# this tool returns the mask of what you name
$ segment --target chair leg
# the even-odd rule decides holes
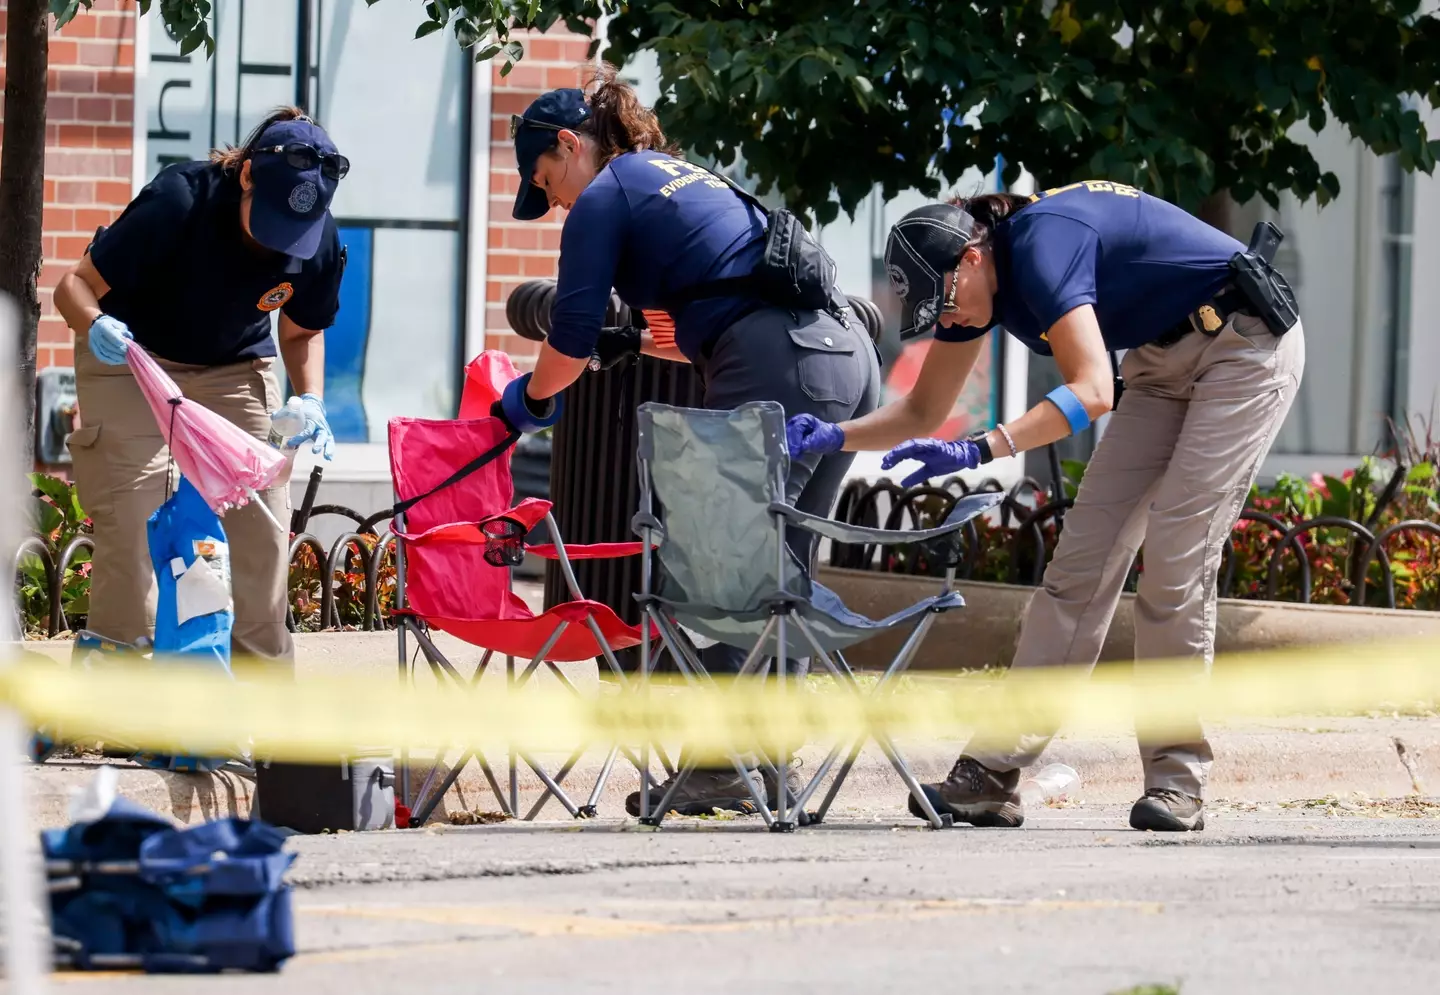
[[[583,744],[574,751],[555,776],[555,783],[559,786],[565,780],[590,744]],[[530,822],[537,816],[551,797],[551,791],[547,788],[523,819]],[[577,817],[583,817],[580,809],[576,808],[571,813]]]
[[[416,807],[411,816],[411,823],[414,828],[424,824],[463,771],[464,766],[468,764],[472,752],[467,751],[461,755],[456,764],[448,771],[439,788],[433,795],[427,793],[444,756],[443,752],[438,754],[425,781],[416,794]]]
[[[803,810],[805,806],[813,795],[818,789],[819,785],[828,774],[842,751],[843,745],[837,743],[831,750],[816,772],[803,788],[795,802],[797,809]],[[818,816],[810,820],[812,824],[817,820]]]
[[[512,812],[518,812],[519,804],[518,774],[516,750],[512,742],[508,749],[508,776],[509,804]],[[507,693],[513,693],[515,689],[515,662],[513,656],[506,656],[506,666]]]
[[[584,817],[594,817],[597,813],[598,801],[612,773],[618,753],[622,753],[638,772],[642,771],[648,759],[648,749],[653,749],[658,757],[667,777],[673,777],[677,770],[661,743],[649,743],[646,750],[647,758],[643,761],[630,747],[618,746],[612,749],[592,790],[586,805],[579,810]],[[637,693],[637,684],[626,677],[593,616],[587,614],[586,623],[621,686],[622,693]],[[556,676],[565,681],[563,674],[556,671]],[[642,783],[642,792],[647,787]]]
[[[714,681],[697,657],[687,651],[670,621],[657,612],[652,617],[665,645],[676,658],[687,681],[693,686]],[[641,823],[658,828],[668,813],[674,796],[699,764],[693,759],[683,764],[663,797],[657,810],[641,817]],[[769,828],[775,829],[777,820],[771,813],[768,800],[760,796],[738,754],[730,753],[727,758],[744,782],[761,818]],[[750,676],[765,658],[764,647],[778,619],[770,619],[741,667],[740,676]]]
[[[875,737],[877,743],[886,754],[891,764],[921,808],[932,828],[937,829],[947,828],[953,826],[953,817],[948,814],[943,816],[938,814],[910,769],[907,762],[891,738],[884,733],[877,733]]]
[[[463,676],[448,660],[443,653],[425,633],[416,628],[412,632],[423,654],[434,671],[443,671],[457,687],[465,688],[468,683]]]
[[[867,741],[873,738],[919,805],[932,828],[939,829],[953,825],[952,817],[938,814],[911,771],[907,762],[890,736],[882,731],[857,737],[845,762],[826,795],[813,821],[818,822],[824,818]],[[933,622],[934,616],[927,614],[916,626],[870,695],[875,696],[884,692],[892,681],[906,669]],[[796,620],[816,656],[840,683],[860,695],[864,695],[848,664],[842,669],[833,662],[803,618]],[[838,754],[840,748],[837,744],[802,795],[808,799]]]
[[[580,810],[581,817],[594,818],[598,813],[597,807],[601,795],[615,764],[620,752],[619,745],[612,747],[603,766],[599,777],[594,784],[586,803]]]
[[[449,748],[448,743],[443,749],[437,752],[435,760],[420,787],[415,794],[416,805],[412,807],[411,824],[417,826],[425,820],[416,813],[422,810],[427,817],[431,809],[422,807],[419,803],[426,797],[445,754]],[[448,789],[448,783],[442,790],[441,794]]]
[[[548,790],[568,811],[572,818],[579,817],[579,810],[559,785],[527,751],[518,751],[519,755],[539,778]],[[516,776],[512,770],[512,779]]]
[[[447,750],[448,746],[437,753],[434,763],[424,782],[415,795],[416,806],[411,818],[414,826],[423,825],[461,774],[472,758],[477,760],[504,814],[513,817],[513,811],[508,805],[488,764],[480,753],[472,749],[462,754],[455,765],[451,767],[438,790],[431,797],[427,794]],[[475,691],[493,657],[494,650],[485,650],[467,683],[429,638],[421,640],[417,633],[417,643],[430,661],[432,655],[445,665],[444,671],[454,675],[451,679],[463,688]]]
[[[822,822],[845,780],[851,771],[866,741],[866,736],[857,737],[850,752],[811,822]]]
[[[504,793],[494,772],[482,753],[476,752],[475,757],[502,812],[507,817],[514,818],[515,812],[509,805]]]
[[[412,817],[412,826],[423,825],[459,777],[472,758],[476,761],[500,807],[503,815],[513,818],[515,814],[508,804],[492,769],[482,754],[474,749],[464,752],[449,770],[433,796],[427,797],[427,791],[436,771],[443,760],[444,753],[439,754],[425,782],[416,794],[417,808]],[[423,799],[424,805],[417,804]]]

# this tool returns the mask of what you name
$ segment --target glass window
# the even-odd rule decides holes
[[[461,213],[468,176],[471,68],[463,52],[442,32],[416,41],[414,10],[406,5],[366,5],[344,0],[215,0],[213,29],[217,45],[213,59],[180,55],[157,17],[145,18],[152,53],[140,96],[148,114],[147,180],[167,163],[203,158],[211,148],[237,143],[276,106],[296,103],[295,62],[302,13],[308,5],[311,21],[309,108],[353,164],[332,205],[348,257],[339,318],[325,336],[327,408],[338,442],[382,442],[391,416],[453,417],[456,408],[464,278],[465,223]]]

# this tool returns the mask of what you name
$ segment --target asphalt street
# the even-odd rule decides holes
[[[1433,992],[1440,988],[1440,825],[1434,806],[1331,806],[1237,806],[1213,812],[1206,832],[1176,837],[1131,832],[1122,806],[1042,809],[1021,830],[927,830],[889,813],[785,835],[765,834],[756,820],[673,820],[659,833],[617,822],[455,827],[294,839],[298,953],[278,976],[172,977],[56,975],[54,991],[84,993],[286,993],[661,992],[970,990],[1104,995],[1146,984],[1176,985],[1185,995],[1298,992]]]

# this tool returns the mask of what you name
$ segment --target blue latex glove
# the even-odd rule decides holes
[[[901,483],[901,487],[912,487],[931,478],[967,469],[974,469],[980,465],[981,453],[976,443],[965,440],[948,442],[932,438],[910,439],[894,447],[881,460],[881,469],[888,470],[907,460],[916,460],[923,464],[922,468],[909,474]]]
[[[836,424],[823,421],[810,414],[799,414],[788,419],[786,426],[787,447],[792,458],[798,458],[810,453],[828,454],[840,451],[844,447],[845,438],[843,430]]]
[[[101,314],[93,321],[88,334],[89,349],[94,357],[106,365],[122,365],[126,363],[126,355],[133,336],[126,324],[109,315]]]
[[[516,431],[523,433],[533,433],[552,426],[558,422],[562,411],[561,397],[557,396],[544,400],[536,400],[525,394],[532,374],[526,373],[507,384],[501,398],[492,408],[492,415],[500,418]]]
[[[329,461],[333,458],[334,442],[333,432],[328,424],[325,406],[322,399],[313,393],[301,394],[301,413],[304,418],[304,427],[300,432],[284,442],[287,448],[296,448],[301,444],[308,441],[312,442],[311,450],[313,454],[322,455],[324,460]]]

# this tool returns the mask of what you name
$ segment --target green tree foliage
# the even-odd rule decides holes
[[[852,209],[878,183],[887,196],[911,188],[936,196],[972,166],[987,170],[1002,156],[1012,182],[1023,164],[1047,186],[1096,177],[1129,183],[1192,208],[1215,191],[1228,190],[1240,202],[1257,195],[1274,205],[1283,191],[1325,204],[1340,193],[1337,177],[1322,170],[1303,140],[1333,119],[1376,153],[1397,153],[1405,168],[1432,171],[1440,144],[1428,137],[1420,111],[1440,104],[1440,19],[1417,0],[1095,0],[956,3],[948,0],[675,0],[623,4],[614,0],[542,0],[532,19],[540,27],[609,13],[603,57],[619,63],[647,50],[658,56],[664,95],[657,109],[669,133],[697,154],[728,163],[738,150],[764,191],[778,190],[792,207],[812,212],[822,223]],[[448,4],[476,19],[496,9],[490,2]],[[947,124],[947,110],[975,124]]]
[[[1031,0],[960,3],[942,0],[428,0],[416,36],[449,29],[479,60],[502,58],[504,72],[524,55],[514,29],[563,23],[586,32],[597,16],[608,16],[604,57],[620,64],[646,50],[658,56],[664,94],[657,108],[667,130],[693,153],[729,164],[739,152],[764,192],[778,191],[790,206],[825,222],[854,207],[878,184],[888,197],[910,188],[935,196],[973,166],[988,171],[999,156],[1012,182],[1024,164],[1046,186],[1099,177],[1128,183],[1192,208],[1216,191],[1227,190],[1240,202],[1257,195],[1274,205],[1283,191],[1326,204],[1340,193],[1337,177],[1322,170],[1303,140],[1333,119],[1376,153],[1397,153],[1404,168],[1432,172],[1440,145],[1427,134],[1421,111],[1440,105],[1440,17],[1417,0]],[[209,0],[159,0],[160,13],[185,46],[208,44]],[[50,0],[62,20],[91,0]]]

